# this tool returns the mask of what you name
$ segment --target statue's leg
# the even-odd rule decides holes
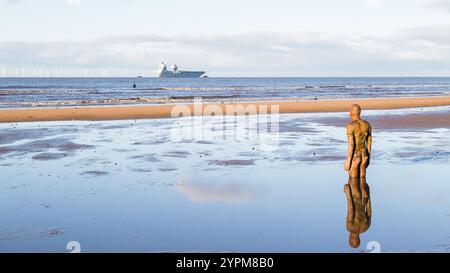
[[[365,177],[366,175],[366,171],[369,159],[368,155],[366,151],[364,151],[361,153],[361,157],[360,172],[360,177]]]
[[[349,171],[349,176],[353,178],[359,177],[360,175],[361,159],[361,155],[358,151],[358,153],[355,153],[352,160],[351,167]]]

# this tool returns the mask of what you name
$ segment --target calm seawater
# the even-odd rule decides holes
[[[0,108],[15,107],[90,105],[157,103],[191,99],[195,96],[201,97],[205,100],[226,100],[233,99],[250,100],[254,98],[261,99],[288,99],[292,98],[307,99],[362,98],[385,97],[438,96],[450,94],[450,77],[440,78],[421,78],[416,78],[209,78],[187,79],[133,78],[0,78]],[[132,88],[135,82],[137,88]]]

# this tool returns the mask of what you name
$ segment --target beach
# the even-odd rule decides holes
[[[39,79],[7,80],[0,88],[0,167],[2,171],[0,210],[0,252],[70,252],[69,242],[79,242],[83,252],[371,252],[370,245],[376,242],[384,252],[449,252],[449,186],[444,177],[449,177],[450,149],[450,99],[448,95],[449,79],[357,79],[241,79],[237,78],[176,81],[141,80],[142,90],[128,90],[129,79],[108,79]],[[347,201],[343,186],[350,182],[343,166],[347,151],[346,125],[350,120],[348,110],[355,102],[362,106],[362,117],[372,125],[373,147],[367,175],[372,207],[371,225],[361,235],[361,245],[357,248],[350,247],[347,223]]]
[[[275,109],[280,113],[299,113],[322,112],[340,112],[347,111],[351,105],[355,103],[360,104],[364,110],[381,110],[409,108],[441,106],[450,105],[450,97],[440,97],[404,98],[386,98],[352,99],[317,100],[254,102],[219,102],[215,104],[207,103],[201,104],[197,110],[192,102],[181,106],[188,108],[190,115],[202,115],[205,109],[212,106],[216,108],[215,114],[243,115],[248,114],[253,109],[250,113],[261,113],[262,109],[267,113],[271,113]],[[107,120],[130,119],[161,118],[172,117],[174,107],[181,104],[160,104],[162,105],[136,106],[105,106],[97,107],[93,106],[85,107],[64,107],[0,109],[0,122],[48,121],[77,120]]]
[[[249,126],[237,121],[222,130],[216,131],[223,123],[223,117],[211,117],[206,127],[194,117],[97,121],[66,121],[1,123],[0,164],[3,173],[0,206],[2,221],[0,232],[0,252],[64,252],[69,241],[78,240],[84,252],[289,252],[369,252],[368,242],[380,242],[383,252],[448,252],[450,243],[448,228],[449,214],[449,186],[444,178],[449,176],[450,142],[449,106],[387,110],[365,110],[362,117],[372,123],[374,140],[373,153],[367,177],[371,190],[373,217],[369,230],[361,235],[361,248],[353,249],[349,246],[346,225],[347,204],[343,188],[348,179],[343,167],[346,151],[345,124],[349,121],[347,112],[280,114],[278,132],[260,130],[271,115],[256,115]],[[242,131],[242,137],[236,137]]]
[[[284,272],[304,265],[301,253],[450,253],[450,0],[385,1],[381,0],[349,1],[85,1],[81,0],[47,1],[0,0],[2,31],[0,49],[0,253],[145,253],[143,262],[150,271],[201,272]],[[336,271],[334,261],[315,262],[310,254],[303,260],[319,267],[326,263]],[[120,256],[112,262],[95,258],[103,269],[109,265],[119,268]],[[341,264],[357,268],[357,259],[338,256]],[[361,260],[361,268],[384,264]],[[139,266],[133,255],[133,262],[124,262],[124,267]],[[30,262],[9,260],[13,267]],[[57,258],[45,263],[40,256],[38,264],[51,265]],[[77,262],[73,266],[88,268]]]

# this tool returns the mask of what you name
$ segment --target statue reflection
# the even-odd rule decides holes
[[[350,177],[347,184],[343,187],[346,194],[348,208],[347,217],[347,222],[346,226],[349,233],[349,242],[350,246],[354,248],[358,248],[360,244],[360,235],[368,230],[371,224],[371,218],[372,214],[370,194],[370,190],[369,186],[366,182],[365,177]]]

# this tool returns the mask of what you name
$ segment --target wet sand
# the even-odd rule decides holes
[[[172,110],[175,105],[166,104],[162,105],[140,106],[118,106],[96,107],[45,108],[11,109],[0,110],[0,122],[50,121],[75,120],[107,120],[130,119],[161,118],[171,117]],[[300,113],[323,112],[340,112],[347,111],[350,105],[354,103],[360,104],[364,110],[380,110],[423,107],[444,106],[450,105],[450,97],[429,97],[425,98],[388,98],[366,99],[342,100],[285,101],[274,102],[232,103],[211,104],[220,107],[223,113],[227,113],[226,108],[239,105],[244,107],[231,114],[247,114],[246,106],[256,106],[258,113],[262,113],[260,106],[267,106],[267,112],[271,113],[272,106],[279,106],[279,113]],[[186,104],[192,114],[194,114],[194,104]],[[210,104],[203,104],[203,110],[210,105]]]
[[[444,179],[449,176],[450,148],[449,127],[444,121],[450,107],[406,109],[382,111],[366,111],[362,114],[376,126],[372,159],[367,179],[370,186],[373,210],[372,224],[369,230],[361,235],[361,246],[355,250],[348,245],[347,202],[343,187],[349,180],[342,167],[346,149],[346,136],[344,126],[348,119],[348,113],[281,114],[278,142],[273,142],[274,134],[252,127],[247,137],[236,140],[235,136],[244,124],[238,123],[219,136],[207,134],[184,138],[172,130],[182,127],[191,128],[196,132],[205,130],[190,118],[104,121],[1,123],[0,164],[3,173],[0,206],[0,252],[65,252],[68,241],[80,241],[84,252],[191,252],[200,251],[225,252],[368,252],[367,244],[372,241],[380,242],[383,252],[449,252],[450,184]],[[391,124],[401,123],[403,130],[392,130]],[[413,117],[414,122],[400,122],[396,119]],[[260,123],[265,116],[261,115],[251,122]],[[224,119],[217,117],[214,122],[221,125]]]
[[[398,114],[384,115],[375,115],[362,118],[368,120],[371,124],[373,129],[378,130],[422,130],[438,128],[450,128],[450,111],[429,112],[420,113]],[[348,117],[325,117],[314,119],[314,121],[325,125],[340,127],[344,127],[348,121]]]

